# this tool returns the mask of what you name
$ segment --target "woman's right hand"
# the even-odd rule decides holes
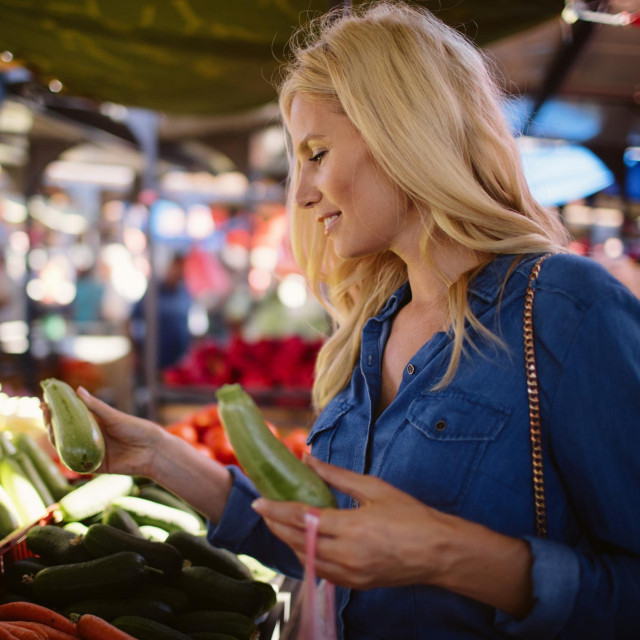
[[[92,395],[82,387],[78,387],[77,394],[95,416],[103,434],[105,442],[105,454],[103,462],[96,471],[100,473],[139,475],[151,477],[154,457],[158,448],[166,435],[162,427],[148,420],[127,414],[110,406]]]

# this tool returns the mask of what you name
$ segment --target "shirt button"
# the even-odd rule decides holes
[[[439,420],[439,421],[435,423],[435,429],[438,431],[443,431],[447,428],[447,424],[445,420]]]
[[[352,497],[350,507],[351,505],[351,509],[357,509],[359,505],[358,501]]]
[[[409,364],[406,369],[408,374],[411,375],[413,375],[415,371],[415,367],[413,364]]]
[[[371,366],[373,363],[373,357],[370,353],[370,355],[368,355],[367,360],[368,365]]]

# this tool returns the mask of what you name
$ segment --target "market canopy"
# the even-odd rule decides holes
[[[11,52],[14,61],[25,66],[45,85],[53,80],[59,81],[69,95],[178,114],[217,115],[233,113],[266,104],[275,98],[274,77],[286,51],[286,44],[297,26],[341,3],[335,0],[121,0],[0,0],[0,51]],[[533,2],[515,2],[508,0],[429,0],[418,3],[429,8],[447,23],[463,31],[481,46],[560,15],[563,6],[562,0],[537,0]]]

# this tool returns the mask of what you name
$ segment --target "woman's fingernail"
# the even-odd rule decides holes
[[[77,389],[78,393],[83,396],[86,397],[90,397],[90,395],[88,391],[82,386],[79,386]]]
[[[263,502],[261,499],[257,499],[252,502],[251,507],[255,510],[259,512],[264,503]]]

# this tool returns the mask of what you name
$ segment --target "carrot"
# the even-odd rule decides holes
[[[83,640],[136,640],[134,637],[118,629],[101,618],[90,614],[83,614],[77,623],[77,630]]]
[[[50,626],[40,623],[25,621],[15,621],[10,623],[10,624],[35,631],[41,634],[47,640],[77,640],[77,635],[72,635],[54,628]]]
[[[74,623],[60,614],[46,607],[34,603],[24,602],[10,602],[0,606],[0,620],[10,621],[15,620],[35,622],[41,623],[53,628],[77,637],[76,629]]]
[[[9,629],[4,627],[2,622],[1,624],[0,622],[0,640],[15,640],[16,636],[13,635]]]
[[[26,629],[11,622],[4,621],[2,624],[3,627],[11,632],[13,638],[20,640],[46,640],[46,636],[45,636],[40,633],[30,629]]]

